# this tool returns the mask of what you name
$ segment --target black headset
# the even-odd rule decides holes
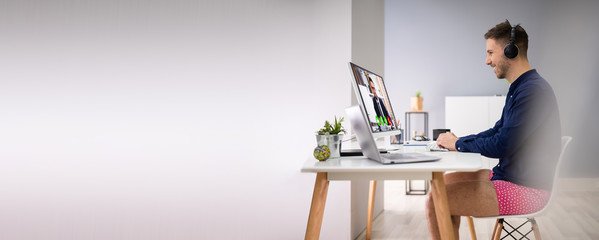
[[[505,46],[504,49],[504,54],[508,59],[512,59],[518,56],[519,50],[518,46],[516,45],[515,44],[516,26],[512,26],[511,31],[510,39],[510,43]]]

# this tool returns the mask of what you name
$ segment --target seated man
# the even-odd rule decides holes
[[[489,216],[523,214],[535,212],[543,208],[547,202],[551,191],[554,173],[560,149],[561,137],[560,122],[556,99],[552,87],[529,64],[527,57],[528,35],[520,25],[513,27],[507,20],[492,28],[485,34],[487,55],[486,64],[494,68],[494,72],[499,79],[504,78],[511,84],[506,99],[501,118],[493,128],[480,133],[459,138],[452,133],[441,134],[436,142],[439,146],[455,151],[480,153],[484,156],[499,159],[499,163],[491,170],[481,170],[473,173],[457,172],[444,175],[450,211],[456,239],[459,239],[458,232],[461,216]],[[433,201],[430,196],[427,202],[427,215],[432,239],[440,239]]]
[[[377,117],[377,119],[381,119],[382,122],[391,121],[391,119],[383,100],[383,98],[379,97],[373,81],[368,74],[366,76],[368,80],[369,86],[370,91],[373,96],[372,97],[373,104]]]

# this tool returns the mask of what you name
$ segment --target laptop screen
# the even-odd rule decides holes
[[[365,114],[370,126],[372,133],[380,133],[394,131],[398,130],[397,123],[385,85],[383,78],[379,75],[372,72],[355,64],[350,62],[350,69],[354,78],[353,83],[354,89],[359,102],[363,107]]]

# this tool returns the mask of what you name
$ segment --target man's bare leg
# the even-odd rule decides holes
[[[454,229],[455,239],[459,239],[460,216],[494,216],[499,214],[498,205],[495,189],[491,181],[488,180],[489,174],[489,170],[482,170],[477,172],[458,172],[447,174],[445,176],[448,201]],[[436,218],[434,204],[430,195],[429,196],[426,207],[429,224],[429,228],[432,239],[440,239],[440,235]]]

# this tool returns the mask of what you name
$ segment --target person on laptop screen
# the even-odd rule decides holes
[[[448,200],[456,239],[459,239],[458,232],[461,216],[488,216],[526,214],[536,212],[545,206],[549,198],[560,149],[561,127],[556,97],[551,86],[536,70],[532,69],[527,58],[528,35],[521,25],[512,26],[507,20],[491,28],[485,35],[487,56],[485,64],[492,67],[497,78],[506,80],[511,84],[506,99],[501,118],[497,121],[494,127],[480,133],[459,138],[452,133],[442,133],[437,140],[437,145],[455,151],[480,153],[484,156],[499,159],[499,163],[491,170],[486,169],[471,173],[463,172],[445,174]],[[429,197],[427,204],[427,215],[432,239],[440,239],[433,200]]]
[[[393,110],[383,78],[377,74],[350,62],[349,64],[351,73],[354,77],[352,83],[353,89],[359,104],[363,107],[364,114],[369,123],[372,133],[375,133],[376,137],[390,136],[399,134],[399,129],[396,122]]]
[[[372,95],[372,99],[374,107],[376,114],[377,121],[383,122],[391,122],[391,118],[389,114],[382,98],[378,96],[377,91],[375,87],[374,82],[368,74],[366,74],[367,80],[368,78],[369,89]],[[390,124],[379,124],[384,126]]]

